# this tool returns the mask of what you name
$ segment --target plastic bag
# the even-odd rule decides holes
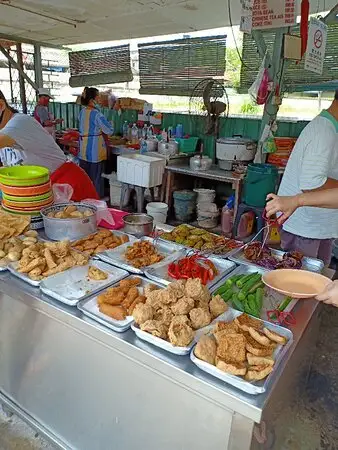
[[[270,154],[275,153],[277,152],[277,148],[275,140],[273,135],[271,134],[266,140],[263,145],[263,153],[266,154]]]
[[[103,220],[112,226],[115,226],[115,222],[113,217],[107,206],[107,203],[104,201],[92,199],[86,199],[81,201],[81,203],[85,203],[85,204],[93,206],[97,208],[97,214],[96,216],[98,226],[102,220],[103,222]]]
[[[67,184],[60,184],[56,183],[52,186],[54,197],[54,204],[71,202],[69,201],[72,197],[74,191],[71,185]]]
[[[259,105],[263,105],[266,103],[269,93],[269,73],[267,68],[265,67],[266,63],[266,54],[261,65],[257,76],[255,81],[249,89],[248,92],[256,103]]]

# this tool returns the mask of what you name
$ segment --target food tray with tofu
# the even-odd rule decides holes
[[[215,323],[209,326],[199,338],[198,342],[190,354],[191,359],[200,369],[221,380],[249,394],[257,395],[266,391],[272,372],[277,370],[281,361],[293,343],[293,335],[290,330],[252,317],[229,308],[224,314],[216,319]]]
[[[204,229],[191,226],[187,224],[182,224],[172,230],[173,231],[161,233],[160,238],[161,239],[181,245],[187,248],[191,248],[200,251],[206,251],[222,257],[227,257],[234,251],[244,244],[241,242],[211,233]]]
[[[152,238],[145,237],[133,242],[124,244],[112,250],[108,250],[98,254],[97,256],[103,261],[117,266],[132,273],[138,274],[142,275],[149,266],[156,267],[157,264],[161,262],[173,261],[178,258],[183,254],[183,248],[184,247],[162,241],[152,239]]]
[[[132,315],[133,311],[137,304],[145,302],[148,290],[152,290],[154,286],[159,287],[164,287],[156,283],[152,283],[146,278],[134,275],[127,277],[101,293],[97,296],[80,301],[77,306],[82,313],[103,325],[117,332],[123,332],[129,329],[134,319]]]
[[[40,288],[43,293],[65,304],[72,306],[76,306],[79,301],[95,294],[105,288],[128,276],[128,272],[100,261],[95,260],[84,266],[76,267],[49,277],[41,282]]]
[[[75,241],[72,241],[71,246],[75,249],[86,254],[91,257],[103,252],[114,249],[126,243],[132,243],[136,241],[136,238],[123,232],[117,231],[113,231],[102,228],[101,227],[98,231]]]
[[[226,311],[228,307],[221,297],[218,296],[212,297],[208,288],[202,284],[199,279],[189,279],[187,280],[179,280],[163,288],[153,287],[147,291],[145,302],[136,306],[132,314],[135,322],[132,325],[132,329],[140,339],[144,340],[169,352],[178,355],[188,355],[194,344],[198,333],[211,323],[215,319]]]
[[[180,262],[187,260],[187,264],[191,266],[190,274],[194,274],[194,278],[201,278],[202,282],[210,289],[217,284],[228,274],[234,270],[236,266],[235,263],[225,259],[213,256],[206,258],[202,256],[199,258],[199,254],[191,255],[191,250],[186,253],[181,260],[176,261],[173,263],[165,262],[157,264],[156,267],[150,267],[146,269],[145,274],[147,277],[159,283],[167,285],[177,279],[187,278],[180,266]],[[212,275],[208,276],[205,283],[203,279],[206,271]],[[194,259],[196,255],[198,259]]]
[[[288,298],[265,286],[262,280],[262,275],[267,272],[265,269],[246,265],[241,265],[212,287],[211,292],[215,295],[221,295],[222,299],[235,309],[265,320],[269,320],[268,315],[268,311],[272,311],[276,309],[281,312],[286,313],[292,311],[297,302],[297,299]]]
[[[34,243],[30,242],[22,252],[20,259],[9,264],[8,269],[13,275],[34,286],[39,286],[41,281],[51,276],[65,271],[71,268],[88,264],[89,258],[76,250],[72,249],[69,241],[52,242],[48,241],[38,241]]]

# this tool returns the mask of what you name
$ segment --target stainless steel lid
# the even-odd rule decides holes
[[[236,145],[242,145],[255,144],[257,143],[253,140],[248,138],[239,137],[235,136],[236,137],[231,137],[219,138],[217,141],[217,143],[223,144]]]

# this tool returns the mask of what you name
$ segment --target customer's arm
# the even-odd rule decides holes
[[[338,188],[334,189],[320,190],[300,194],[295,196],[287,197],[281,197],[274,194],[270,194],[266,197],[268,202],[266,206],[267,216],[269,217],[281,211],[282,215],[277,219],[280,224],[284,223],[294,212],[298,208],[304,206],[308,206],[326,208],[338,208]]]
[[[16,141],[14,139],[7,135],[1,135],[0,133],[0,148],[11,147],[13,147],[16,143]]]

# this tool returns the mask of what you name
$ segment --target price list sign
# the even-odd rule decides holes
[[[242,31],[249,32],[256,29],[266,29],[286,27],[294,25],[296,22],[296,0],[242,0]]]

